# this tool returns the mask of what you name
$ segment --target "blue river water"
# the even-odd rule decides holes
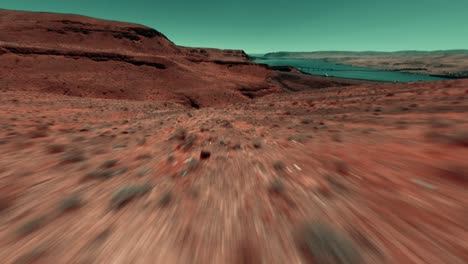
[[[252,60],[257,63],[263,63],[272,66],[291,66],[299,69],[304,72],[315,75],[344,78],[378,81],[395,82],[406,82],[429,81],[445,80],[446,78],[424,75],[400,72],[379,70],[335,63],[319,60],[288,59],[267,59],[257,58]]]

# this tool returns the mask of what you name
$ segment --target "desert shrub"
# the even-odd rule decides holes
[[[198,137],[196,134],[188,134],[185,138],[183,142],[183,148],[184,150],[188,150],[194,146],[196,141]]]
[[[122,187],[113,193],[111,200],[111,207],[114,209],[118,209],[133,199],[144,195],[150,191],[151,191],[152,187],[149,183],[144,183],[146,184],[129,185],[124,187]]]
[[[102,169],[100,168],[87,174],[86,173],[85,179],[109,179],[115,176],[123,174],[128,171],[128,168],[126,167],[121,167],[123,168],[118,168]]]
[[[196,159],[191,158],[188,163],[188,164],[186,168],[182,170],[181,175],[183,177],[184,177],[190,172],[198,168],[200,164],[200,161]]]
[[[137,175],[138,177],[142,177],[151,172],[151,169],[147,167],[143,167],[141,168],[137,171]]]
[[[136,158],[138,160],[147,160],[152,159],[152,155],[149,153],[141,153],[143,154],[139,154]]]
[[[182,128],[177,128],[170,137],[170,139],[185,140],[185,138],[186,138],[188,134],[186,129]]]
[[[363,261],[361,256],[352,240],[346,236],[333,229],[324,223],[314,222],[304,226],[299,235],[298,242],[306,257],[315,263],[320,264],[355,264],[362,263]]]
[[[60,153],[65,151],[65,146],[61,144],[50,144],[52,145],[47,145],[46,149],[48,154],[55,154]]]
[[[347,163],[343,161],[335,161],[334,165],[337,172],[343,175],[345,175],[349,174],[349,167]]]
[[[273,168],[277,171],[280,172],[285,171],[283,170],[287,167],[286,166],[282,161],[277,161],[273,164]]]
[[[38,262],[39,260],[47,254],[47,246],[41,245],[40,245],[29,251],[21,255],[12,263],[17,264],[29,264]]]
[[[62,162],[67,163],[75,163],[83,161],[86,159],[83,152],[82,151],[74,150],[76,151],[71,151],[64,154],[62,160]]]
[[[100,165],[100,169],[101,168],[107,169],[115,166],[115,165],[120,161],[116,159],[111,159],[113,160],[108,160],[104,162]]]
[[[302,119],[301,122],[301,124],[311,124],[312,122],[312,120],[308,119]]]
[[[167,206],[171,203],[173,199],[173,195],[172,192],[168,191],[164,193],[163,194],[160,199],[159,202],[159,204],[163,207]]]
[[[443,168],[440,168],[438,174],[443,178],[449,179],[453,181],[457,182],[461,184],[468,184],[468,167],[465,165],[448,163],[450,164],[446,164]]]
[[[284,184],[283,183],[280,179],[274,179],[270,184],[268,189],[270,193],[276,194],[280,194],[284,192],[285,188]]]
[[[60,202],[58,206],[58,210],[61,212],[65,212],[76,209],[82,206],[83,202],[81,198],[78,194],[73,194],[66,197],[61,201]]]
[[[289,136],[288,139],[289,141],[293,141],[301,143],[305,143],[311,138],[313,138],[309,135],[291,135],[293,136]]]
[[[20,225],[16,231],[19,236],[25,236],[30,234],[36,231],[45,225],[46,219],[47,218],[40,216],[42,217],[37,217],[30,220],[29,220],[21,225]]]
[[[253,147],[257,149],[261,148],[262,146],[262,141],[258,139],[257,139],[253,141]]]
[[[451,140],[452,144],[465,147],[468,147],[468,131],[457,131],[451,136]]]

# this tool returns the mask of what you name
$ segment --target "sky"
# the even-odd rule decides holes
[[[242,49],[249,53],[261,53],[277,51],[319,51],[334,50],[369,51],[468,49],[468,0],[280,0],[238,0],[234,1],[212,0],[191,1],[187,0],[85,0],[78,1],[57,0],[0,0],[0,8],[8,9],[80,14],[100,18],[138,23],[157,29],[178,45],[200,47],[210,47],[228,49]]]

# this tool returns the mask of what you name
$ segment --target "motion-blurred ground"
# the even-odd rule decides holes
[[[25,43],[2,43],[4,52],[0,57],[3,86],[0,90],[0,258],[2,263],[400,263],[463,264],[468,262],[467,195],[468,173],[468,80],[399,84],[360,83],[309,77],[293,73],[278,73],[238,58],[240,64],[226,63],[226,54],[217,62],[209,57],[221,51],[205,51],[208,55],[186,55],[194,52],[166,43],[175,54],[141,58],[133,51],[126,57],[110,55],[95,47],[92,54],[89,46],[70,47],[66,54],[43,53],[46,39],[27,41],[28,49],[17,48]],[[54,25],[83,28],[94,27],[75,23],[92,23],[83,18],[73,17],[73,21],[60,18]],[[94,28],[93,33],[71,30],[66,35],[86,38],[110,36]],[[27,25],[35,15],[21,13],[16,25]],[[141,45],[137,40],[127,39],[118,45]],[[156,76],[157,85],[145,83],[143,78]],[[50,50],[65,52],[57,47],[46,47]],[[116,53],[118,47],[104,47]],[[165,70],[153,63],[165,63]],[[196,56],[206,58],[196,63]]]

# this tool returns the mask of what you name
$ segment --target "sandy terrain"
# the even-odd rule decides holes
[[[0,57],[0,153],[0,258],[2,263],[296,263],[399,263],[464,264],[468,262],[467,194],[468,176],[468,80],[425,83],[393,84],[365,83],[305,76],[297,73],[275,72],[247,61],[241,51],[223,51],[182,48],[161,37],[139,40],[161,42],[140,57],[137,50],[126,49],[127,43],[104,42],[105,47],[84,46],[59,48],[36,36],[30,43],[13,41],[19,30],[0,22],[0,38],[4,52]],[[5,15],[44,21],[55,20],[56,16],[0,11],[2,22]],[[63,15],[70,21],[121,28],[123,24]],[[21,52],[10,47],[24,47],[35,52]]]

